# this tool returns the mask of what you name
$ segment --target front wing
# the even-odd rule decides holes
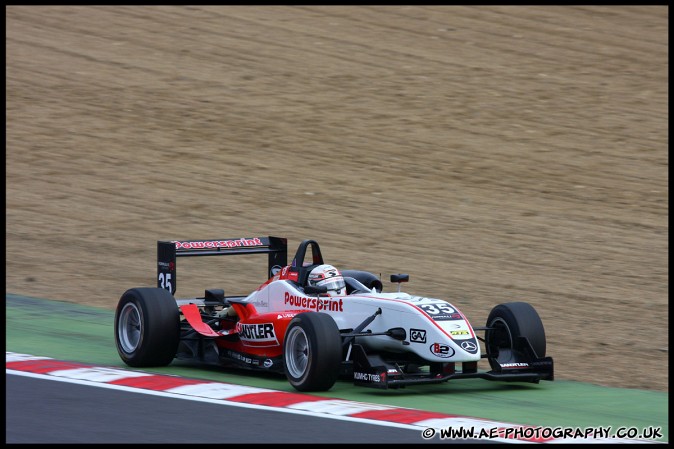
[[[384,389],[394,389],[404,387],[408,385],[435,384],[455,379],[479,378],[496,381],[525,382],[537,383],[541,380],[553,381],[554,377],[554,367],[552,357],[539,358],[530,354],[526,356],[521,353],[514,355],[521,361],[500,364],[496,363],[496,368],[486,372],[477,370],[477,362],[466,362],[462,363],[461,371],[457,371],[454,363],[431,363],[429,371],[404,372],[398,364],[389,362],[379,355],[375,354],[368,354],[360,344],[354,344],[352,349],[353,371],[353,379],[354,385]]]

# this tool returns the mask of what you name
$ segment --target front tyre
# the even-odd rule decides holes
[[[491,368],[498,369],[500,363],[506,363],[514,360],[514,343],[519,336],[527,338],[538,358],[545,358],[546,348],[546,337],[542,322],[537,312],[530,304],[523,302],[513,302],[497,305],[492,309],[487,319],[487,327],[494,329],[487,330],[485,336],[486,350]]]
[[[292,386],[299,391],[325,391],[330,389],[338,379],[342,356],[341,337],[337,326],[333,318],[327,314],[314,312],[307,312],[296,315],[289,323],[284,340],[284,368],[287,379]]]
[[[176,354],[180,336],[179,312],[176,301],[168,290],[157,288],[134,288],[128,290],[122,295],[116,309],[114,326],[116,347],[121,359],[128,365],[134,367],[151,367],[168,365],[172,361]]]

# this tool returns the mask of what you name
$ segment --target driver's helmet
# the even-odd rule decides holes
[[[330,296],[341,296],[346,294],[346,287],[344,279],[339,271],[333,265],[324,264],[316,267],[311,271],[308,277],[308,285],[315,286],[327,286],[328,289],[327,294]]]

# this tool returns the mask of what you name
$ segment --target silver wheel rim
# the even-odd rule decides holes
[[[302,377],[307,369],[309,356],[309,343],[306,335],[303,329],[298,326],[293,328],[288,332],[287,339],[287,351],[285,355],[287,371],[295,379]]]
[[[121,310],[117,329],[119,338],[119,342],[122,348],[125,353],[132,353],[137,349],[141,339],[141,315],[140,311],[136,305],[132,303],[127,303]]]

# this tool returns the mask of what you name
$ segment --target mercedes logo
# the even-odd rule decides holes
[[[465,341],[461,343],[461,347],[465,350],[469,352],[475,352],[477,349],[477,347],[475,343],[471,341]]]

